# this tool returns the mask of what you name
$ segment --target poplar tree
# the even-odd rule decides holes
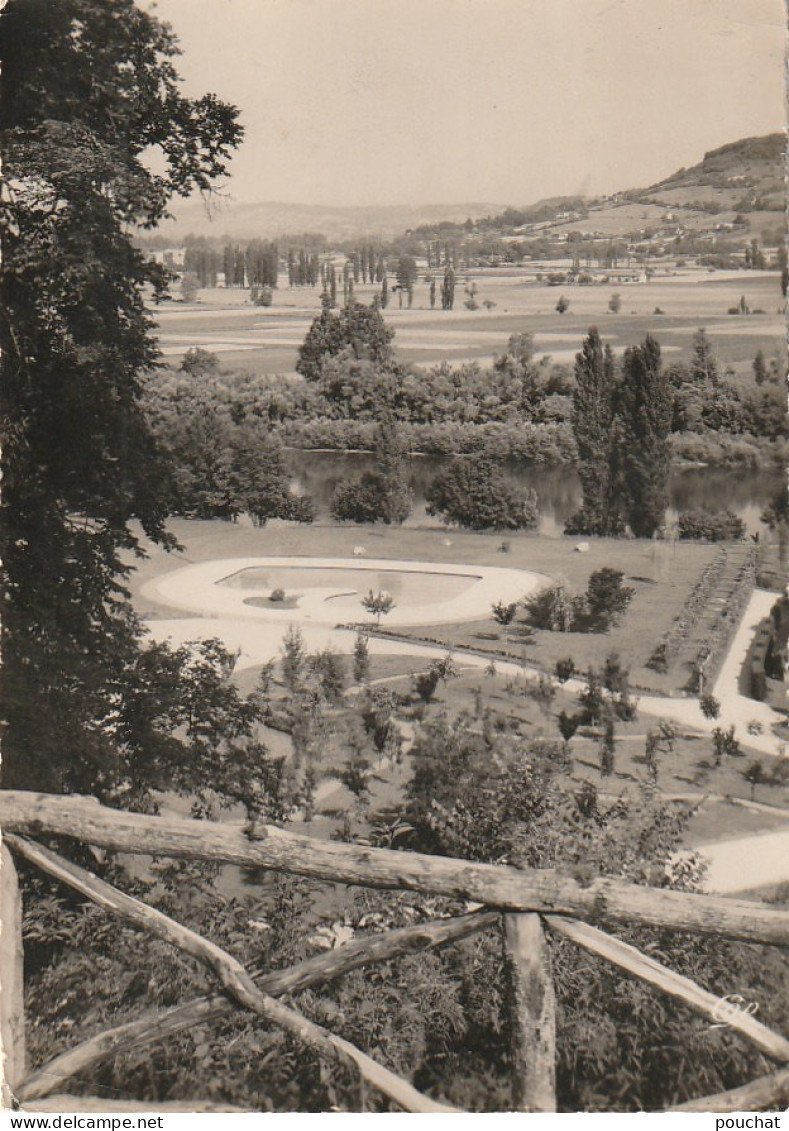
[[[641,537],[651,537],[663,523],[669,499],[668,491],[671,457],[669,438],[672,414],[672,390],[668,376],[662,365],[660,346],[650,334],[642,345],[625,350],[619,412],[621,424],[622,491],[627,520],[634,534]]]
[[[592,327],[583,342],[581,352],[576,355],[572,426],[578,452],[577,468],[583,495],[582,512],[571,520],[571,529],[576,532],[603,535],[618,533],[620,525],[617,502],[619,472],[616,453],[615,402],[616,383],[613,357],[609,346],[604,347],[597,328]]]

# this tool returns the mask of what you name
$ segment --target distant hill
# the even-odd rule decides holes
[[[467,219],[501,211],[504,206],[500,203],[474,202],[452,205],[346,207],[296,204],[280,202],[244,203],[219,199],[212,205],[210,213],[202,203],[177,203],[173,205],[174,220],[164,222],[157,228],[157,235],[176,241],[188,234],[200,236],[227,236],[233,239],[275,238],[298,233],[324,234],[331,242],[365,236],[389,239],[411,229],[439,222],[464,223]]]
[[[524,209],[509,209],[483,222],[485,228],[510,237],[561,237],[573,231],[585,236],[637,239],[653,233],[667,238],[682,232],[698,236],[713,233],[740,239],[761,236],[774,243],[782,234],[785,195],[784,178],[785,137],[781,133],[739,140],[708,152],[695,167],[680,170],[651,187],[622,191],[602,198],[586,199],[575,197],[555,198]]]
[[[272,202],[246,203],[218,199],[209,212],[202,203],[176,203],[173,207],[175,219],[159,225],[156,238],[161,242],[180,242],[186,235],[226,237],[236,240],[259,238],[274,239],[297,234],[323,234],[330,243],[364,237],[388,240],[416,230],[423,236],[443,238],[442,232],[463,226],[513,238],[558,237],[572,230],[607,238],[631,238],[648,231],[682,231],[695,234],[732,231],[737,237],[765,235],[773,242],[780,236],[785,200],[784,173],[785,136],[779,133],[738,140],[708,152],[695,167],[680,170],[648,188],[624,190],[606,197],[590,199],[577,196],[552,197],[520,208],[477,202],[454,205],[340,207]]]
[[[781,212],[784,207],[784,160],[786,140],[783,134],[776,133],[761,137],[743,139],[707,152],[702,161],[689,169],[683,169],[648,189],[630,196],[668,206],[704,205],[735,212],[772,211]]]

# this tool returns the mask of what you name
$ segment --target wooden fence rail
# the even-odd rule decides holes
[[[347,1065],[406,1112],[453,1112],[458,1110],[428,1097],[344,1039],[329,1032],[277,998],[328,981],[358,967],[419,950],[446,945],[495,926],[500,927],[510,983],[513,1108],[526,1111],[555,1111],[556,1009],[545,930],[556,933],[707,1017],[715,1017],[719,999],[688,979],[583,919],[661,926],[789,947],[789,912],[753,903],[671,891],[604,879],[585,887],[557,872],[488,865],[426,855],[315,841],[271,826],[258,830],[253,841],[237,826],[145,816],[108,809],[92,799],[0,791],[0,825],[4,833],[0,896],[4,930],[0,942],[0,977],[4,978],[0,1023],[4,1047],[21,1026],[21,914],[9,849],[138,929],[152,933],[205,964],[225,991],[148,1014],[90,1038],[25,1077],[23,1053],[6,1060],[6,1079],[31,1110],[59,1110],[55,1103],[71,1104],[75,1097],[51,1096],[76,1075],[118,1053],[209,1022],[239,1007],[250,1010],[326,1057]],[[489,909],[360,938],[281,971],[248,970],[222,948],[22,834],[54,833],[118,851],[251,865],[334,881],[388,889],[398,888],[478,901]],[[778,1071],[733,1090],[677,1106],[676,1111],[762,1110],[789,1101],[789,1039],[744,1014],[728,1018],[729,1026],[781,1066]],[[85,1110],[119,1109],[114,1103],[87,1097]],[[198,1101],[184,1110],[213,1110],[207,1101]]]
[[[455,1109],[431,1100],[347,1041],[334,1035],[296,1011],[259,990],[244,967],[226,951],[165,915],[110,885],[52,851],[13,835],[7,835],[5,839],[14,850],[36,865],[117,916],[171,944],[207,965],[217,976],[222,986],[239,1004],[284,1029],[293,1037],[317,1051],[347,1066],[355,1067],[364,1078],[407,1111],[421,1113],[446,1112]]]
[[[0,828],[34,836],[43,831],[77,839],[93,845],[128,853],[206,860],[271,869],[337,882],[389,889],[404,889],[468,900],[510,911],[532,911],[565,915],[602,922],[657,926],[782,946],[789,946],[789,910],[773,909],[754,902],[686,893],[603,878],[584,886],[572,877],[552,871],[484,864],[423,854],[321,841],[272,826],[261,826],[252,841],[241,827],[210,822],[142,815],[101,807],[93,799],[44,795],[21,791],[0,791]]]

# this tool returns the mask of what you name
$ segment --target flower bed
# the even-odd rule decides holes
[[[750,599],[755,584],[756,554],[750,552],[738,570],[731,584],[720,594],[723,606],[703,641],[699,645],[686,688],[694,693],[700,691],[702,686],[711,687],[719,673],[731,640],[739,624],[742,614]]]
[[[680,613],[671,628],[663,635],[647,661],[646,666],[658,672],[665,672],[676,659],[683,645],[689,638],[708,605],[710,598],[719,584],[724,574],[727,562],[726,550],[721,550],[705,569],[688,596]]]

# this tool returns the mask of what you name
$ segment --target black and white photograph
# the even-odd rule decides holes
[[[789,496],[786,9],[783,0],[6,0],[0,11],[2,462],[0,537],[3,560],[0,805],[0,1117],[8,1128],[157,1128],[226,1127],[227,1115],[531,1114],[535,1117],[696,1113],[706,1129],[780,1127],[789,1103]]]

